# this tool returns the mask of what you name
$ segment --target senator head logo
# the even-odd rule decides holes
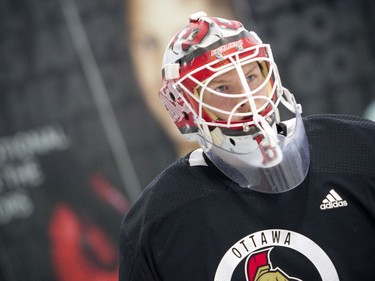
[[[246,262],[245,271],[246,277],[246,281],[303,281],[300,279],[294,278],[289,276],[281,269],[277,267],[273,267],[272,263],[270,259],[270,253],[273,248],[267,248],[258,252],[255,252],[249,255]]]

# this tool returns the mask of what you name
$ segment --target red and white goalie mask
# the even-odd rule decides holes
[[[277,67],[274,61],[270,46],[262,42],[255,32],[246,30],[240,22],[221,18],[207,17],[205,13],[199,12],[190,16],[190,23],[175,35],[167,47],[162,64],[163,87],[159,92],[159,96],[180,132],[190,141],[198,141],[208,158],[226,175],[241,186],[262,192],[275,193],[289,190],[300,184],[306,176],[309,163],[309,154],[307,140],[301,116],[301,109],[290,92],[282,86]]]

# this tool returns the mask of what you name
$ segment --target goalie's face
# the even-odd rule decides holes
[[[240,76],[237,69],[233,69],[212,79],[203,90],[205,90],[201,92],[202,96],[203,104],[208,105],[204,108],[219,120],[227,121],[230,117],[232,122],[237,122],[251,117],[252,113],[252,109],[256,108],[258,111],[267,101],[267,97],[269,94],[269,88],[266,84],[262,84],[265,80],[260,64],[257,61],[243,66]],[[250,97],[245,93],[251,93],[251,97]]]

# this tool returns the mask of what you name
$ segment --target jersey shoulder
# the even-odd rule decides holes
[[[305,123],[312,129],[316,129],[328,126],[329,127],[339,125],[348,128],[367,130],[374,132],[375,130],[375,122],[372,121],[359,116],[339,114],[318,114],[314,115],[303,117]]]
[[[330,172],[360,174],[375,176],[375,122],[357,116],[330,114],[321,114],[304,117],[304,122],[309,142],[312,168],[318,169],[323,171]]]
[[[122,235],[127,236],[129,241],[135,240],[139,236],[140,232],[146,229],[153,224],[171,215],[176,211],[188,204],[194,204],[194,201],[209,196],[218,191],[216,180],[220,184],[219,178],[211,173],[217,173],[217,170],[207,164],[203,158],[203,152],[198,150],[180,159],[173,163],[157,176],[145,189],[141,195],[131,208],[122,223]]]

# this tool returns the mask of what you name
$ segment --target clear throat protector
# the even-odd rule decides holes
[[[287,135],[277,134],[277,144],[271,145],[263,140],[259,142],[249,135],[240,137],[234,137],[234,140],[227,136],[223,137],[220,144],[205,139],[203,135],[199,135],[199,142],[205,153],[215,166],[231,179],[242,187],[265,193],[281,193],[292,189],[298,186],[305,178],[307,174],[309,166],[309,152],[307,139],[301,115],[297,113],[296,117],[285,122]],[[232,148],[237,145],[236,149]]]

